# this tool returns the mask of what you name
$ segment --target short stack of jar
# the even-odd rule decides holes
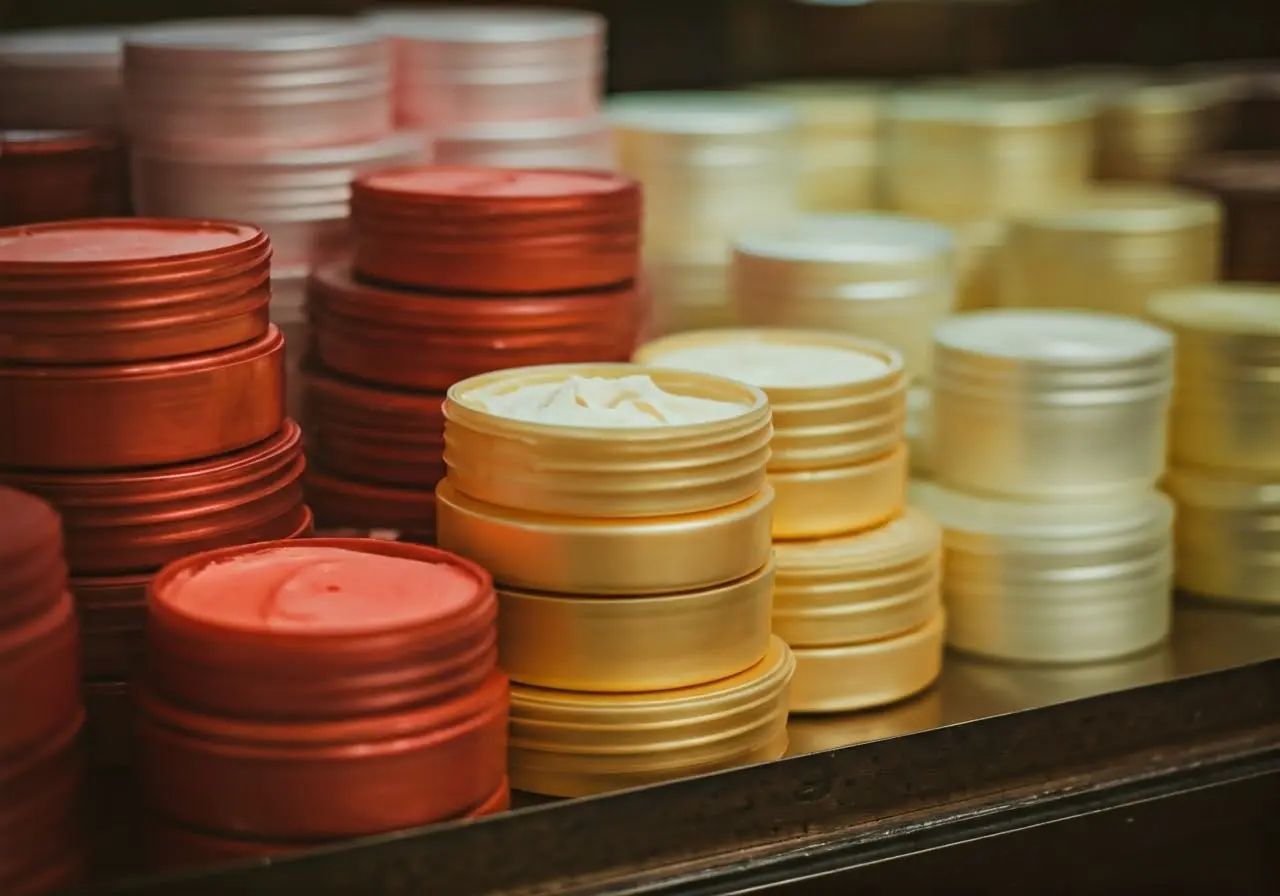
[[[85,856],[79,825],[80,788],[83,771],[81,735],[85,717],[80,691],[78,628],[67,583],[59,519],[55,511],[38,498],[0,486],[0,712],[4,721],[0,726],[0,891],[10,896],[27,896],[64,888],[83,873]]]
[[[496,604],[491,577],[476,565],[432,548],[368,539],[314,539],[303,542],[273,542],[196,554],[164,567],[148,589],[147,673],[138,688],[138,765],[152,824],[149,840],[157,862],[174,865],[266,855],[324,843],[501,811],[510,803],[506,769],[508,682],[497,666]]]
[[[1155,296],[1149,307],[1152,318],[1172,331],[1175,337],[1175,386],[1170,429],[1170,468],[1164,487],[1177,504],[1177,582],[1181,590],[1208,598],[1271,607],[1280,606],[1280,287],[1215,284]]]
[[[639,349],[636,360],[659,367],[718,372],[759,386],[769,397],[774,424],[767,478],[775,493],[772,533],[777,568],[772,619],[773,633],[790,644],[796,659],[790,711],[806,713],[857,710],[897,702],[928,687],[941,672],[944,622],[940,598],[941,533],[924,514],[904,509],[908,460],[904,434],[906,386],[902,357],[885,346],[846,336],[799,330],[723,330],[666,337]]]
[[[490,568],[498,587],[500,663],[512,680],[510,775],[515,789],[554,796],[581,796],[778,758],[786,749],[787,690],[795,662],[785,644],[769,633],[774,569],[769,545],[773,491],[765,481],[771,415],[765,395],[753,387],[705,374],[617,365],[551,365],[504,371],[463,381],[451,388],[445,405],[447,478],[438,487],[439,543]],[[637,380],[666,396],[688,396],[730,407],[729,417],[605,425],[520,419],[488,406],[493,398],[525,389],[563,391],[584,414],[626,406]]]
[[[429,542],[434,532],[434,486],[443,474],[441,404],[446,389],[465,377],[504,368],[538,363],[625,360],[633,350],[644,312],[638,273],[640,197],[636,184],[613,174],[432,166],[389,170],[357,179],[353,196],[354,261],[325,266],[312,277],[308,294],[315,353],[308,377],[309,500],[320,524],[327,528],[389,529]]]
[[[961,651],[1006,661],[1050,663],[1096,662],[1136,654],[1163,641],[1170,631],[1173,567],[1173,504],[1154,487],[1164,473],[1168,411],[1172,386],[1172,340],[1165,331],[1132,318],[1082,311],[1007,310],[972,312],[946,320],[935,329],[935,385],[932,411],[935,485],[918,485],[910,492],[910,502],[933,515],[944,529],[944,599],[948,616],[948,644]]]
[[[0,233],[0,396],[0,481],[44,497],[62,513],[71,583],[81,616],[93,736],[112,748],[98,758],[116,758],[112,721],[140,650],[145,616],[143,594],[148,579],[163,563],[197,549],[304,534],[311,525],[300,487],[304,463],[298,427],[283,414],[283,339],[268,321],[270,244],[260,229],[249,225],[161,219],[104,219],[35,225]]]

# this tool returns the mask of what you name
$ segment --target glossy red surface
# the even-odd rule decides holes
[[[126,212],[124,152],[119,142],[108,136],[75,131],[0,130],[0,227],[72,219],[110,217]]]
[[[32,750],[46,744],[52,736],[65,727],[67,720],[79,716],[82,711],[80,688],[81,669],[79,632],[71,596],[65,593],[38,615],[0,629],[0,709],[4,723],[0,725],[0,767],[18,761]]]
[[[66,588],[67,569],[63,557],[63,542],[59,515],[49,504],[37,497],[12,488],[0,487],[0,630],[37,614],[56,603]]]
[[[433,543],[435,536],[435,503],[434,488],[413,488],[365,483],[332,474],[314,467],[309,469],[304,479],[304,495],[315,516],[317,529],[394,530],[403,540],[422,543]]]

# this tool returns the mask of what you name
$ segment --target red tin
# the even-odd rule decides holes
[[[177,823],[250,839],[309,840],[359,836],[410,828],[460,816],[489,797],[506,777],[509,688],[505,677],[495,669],[481,687],[441,704],[329,723],[235,722],[182,710],[147,693],[139,693],[138,747],[144,788],[153,809]]]
[[[62,531],[59,516],[49,504],[37,497],[14,489],[0,486],[0,631],[46,610],[55,603],[66,589],[67,568],[64,561]]]
[[[534,294],[596,289],[635,280],[639,269],[641,199],[638,183],[621,175],[602,172],[555,170],[516,170],[478,167],[422,166],[393,169],[361,176],[353,183],[352,214],[355,271],[373,281],[444,292],[507,294]]]
[[[637,341],[646,305],[641,288],[636,283],[582,293],[508,298],[447,296],[376,287],[356,281],[344,264],[323,267],[311,277],[308,296],[313,338],[319,359],[330,369],[368,382],[442,393],[457,381],[482,373],[511,367],[558,363],[628,361]]]
[[[188,462],[246,448],[271,437],[284,423],[284,339],[274,326],[263,337],[251,343],[215,353],[172,360],[109,366],[0,366],[0,431],[7,435],[0,443],[0,467],[54,470],[136,468]]]
[[[92,364],[151,361],[218,351],[263,338],[268,325],[270,243],[266,235],[253,225],[177,219],[117,219],[66,221],[0,230],[0,362]]]
[[[124,194],[124,153],[118,141],[111,137],[77,131],[0,130],[0,227],[71,219],[111,217],[125,213],[127,206]]]
[[[3,712],[3,723],[0,727],[0,769],[63,728],[68,720],[82,713],[80,689],[81,670],[79,633],[71,596],[64,592],[61,598],[49,606],[46,611],[23,622],[0,630],[0,706]]]
[[[1252,282],[1280,282],[1280,149],[1273,151],[1223,153],[1205,156],[1193,162],[1182,173],[1180,180],[1186,185],[1214,194],[1224,206],[1223,261],[1225,279]]]
[[[397,532],[404,541],[432,544],[435,539],[435,503],[434,488],[413,488],[365,483],[342,477],[311,467],[304,478],[304,495],[315,516],[317,527],[325,529],[390,530]]]

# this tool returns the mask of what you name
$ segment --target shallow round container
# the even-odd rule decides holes
[[[651,784],[780,758],[786,751],[786,720],[789,687],[796,661],[786,643],[773,636],[764,659],[743,673],[702,686],[633,694],[597,694],[512,686],[510,749],[510,776],[513,789],[544,795],[574,797]]]
[[[119,142],[110,136],[80,131],[0,130],[0,227],[70,219],[112,217],[126,212],[123,183],[124,155]]]
[[[315,517],[317,526],[324,529],[390,530],[409,541],[434,544],[436,523],[435,497],[430,487],[414,487],[373,484],[340,476],[312,467],[304,476],[304,496]]]
[[[772,530],[775,539],[806,538],[821,538],[875,527],[897,516],[904,506],[909,454],[905,444],[901,444],[886,455],[857,464],[813,470],[790,470],[768,473],[768,480],[776,492]]]
[[[1216,153],[1203,156],[1187,164],[1179,176],[1180,183],[1213,195],[1222,204],[1225,214],[1223,225],[1223,275],[1225,279],[1241,281],[1280,282],[1280,261],[1275,250],[1275,232],[1280,226],[1280,151],[1272,150]]]
[[[539,170],[520,171],[474,167],[429,166],[392,169],[361,176],[353,183],[352,224],[354,235],[353,269],[361,278],[415,288],[470,293],[531,294],[588,290],[627,283],[638,276],[640,236],[640,193],[638,184],[628,178],[607,172]]]
[[[742,230],[733,247],[732,289],[739,317],[747,325],[845,332],[889,345],[903,356],[908,379],[930,375],[930,332],[934,322],[950,311],[956,299],[957,277],[955,236],[945,227],[925,221],[878,214],[805,216],[758,231]]]
[[[70,596],[64,592],[61,598],[33,617],[0,630],[0,705],[5,706],[5,723],[0,729],[0,766],[19,760],[24,753],[62,729],[67,721],[82,712],[80,692],[80,644],[78,628]]]
[[[436,487],[437,539],[440,547],[472,559],[491,572],[498,583],[506,588],[570,595],[618,596],[630,601],[638,595],[650,596],[711,589],[747,577],[767,564],[771,555],[770,521],[774,495],[768,484],[745,501],[700,513],[644,518],[614,519],[556,516],[509,508],[478,501],[462,493],[449,478]]]
[[[264,233],[253,225],[214,221],[122,218],[48,223],[0,231],[0,361],[37,364],[131,363],[216,352],[264,337],[268,324],[270,242]]]
[[[864,710],[895,703],[923,691],[937,680],[942,670],[946,614],[938,606],[923,625],[906,633],[883,639],[847,645],[794,648],[796,670],[792,682],[790,707],[792,713],[834,713]]]
[[[967,492],[1044,500],[1099,497],[1124,489],[1142,490],[1155,485],[1164,470],[1167,444],[1166,429],[1172,384],[1173,339],[1164,330],[1131,318],[1094,312],[1003,309],[956,316],[937,326],[931,432],[936,447],[932,470],[936,481]]]
[[[788,757],[831,751],[853,745],[904,736],[941,727],[946,723],[940,688],[929,688],[910,698],[867,712],[820,714],[793,714],[788,721]],[[948,669],[954,660],[947,656]]]
[[[413,706],[437,705],[459,693],[477,687],[496,667],[495,599],[490,575],[473,562],[434,548],[378,539],[312,539],[301,542],[268,542],[201,553],[170,564],[156,574],[148,589],[148,677],[155,692],[181,704],[234,718],[270,719],[274,721],[340,719],[347,715],[394,712]],[[246,617],[245,606],[226,605],[196,613],[176,603],[172,591],[205,568],[292,547],[300,551],[330,548],[448,566],[465,574],[475,589],[456,604],[401,606],[395,618],[362,622],[333,617],[323,603],[306,610],[306,617],[290,616],[287,607]],[[326,570],[313,564],[293,576],[326,576]],[[339,582],[327,588],[349,600],[357,598]],[[291,620],[296,624],[282,628],[280,620]]]
[[[1172,612],[1173,556],[1173,504],[1162,494],[1153,490],[1089,502],[1025,503],[982,499],[929,484],[914,484],[910,496],[913,505],[936,517],[943,529],[943,596],[948,616],[947,643],[960,650],[1002,660],[1037,663],[1090,663],[1136,654],[1163,641],[1169,634]]]
[[[630,518],[697,513],[744,502],[763,490],[771,430],[768,400],[757,388],[708,374],[647,368],[631,364],[581,364],[520,368],[474,377],[451,386],[445,405],[445,457],[449,479],[459,492],[482,502],[534,512],[575,517]],[[646,375],[665,393],[740,405],[741,413],[709,422],[639,426],[572,426],[516,420],[487,411],[483,398],[508,394],[524,387],[569,384],[574,377],[611,380]]]
[[[485,166],[505,168],[550,169],[613,169],[616,165],[611,132],[606,121],[597,114],[572,118],[513,121],[460,125],[433,133],[434,162],[443,165]]]
[[[121,92],[122,50],[122,28],[109,26],[56,28],[0,33],[0,128],[73,129],[115,134],[123,130]]]
[[[42,613],[59,600],[66,587],[67,568],[64,558],[61,519],[53,507],[37,497],[14,489],[0,486],[0,630]]]
[[[774,549],[777,568],[774,587],[773,632],[794,648],[853,645],[895,637],[922,626],[939,611],[941,600],[941,530],[935,522],[917,509],[908,509],[903,515],[875,529],[851,535],[818,540],[777,542]]]
[[[1073,202],[1020,217],[1012,223],[1001,265],[1000,302],[1008,307],[1079,308],[1142,316],[1149,297],[1162,290],[1217,280],[1220,266],[1220,209],[1217,202],[1207,195],[1166,187],[1122,186],[1098,187]]]
[[[759,662],[768,650],[775,564],[769,562],[744,579],[705,590],[655,596],[564,596],[499,588],[499,664],[515,683],[543,688],[596,693],[628,693],[665,690],[702,685],[740,673]]]
[[[358,281],[345,263],[324,266],[313,274],[307,292],[317,357],[330,369],[368,382],[441,393],[461,379],[505,368],[540,364],[627,360],[634,347],[646,302],[641,287],[632,284],[571,294],[500,298],[453,296],[379,287]]]
[[[406,829],[461,816],[493,794],[505,778],[507,761],[508,685],[504,675],[494,670],[483,684],[444,703],[324,723],[234,721],[180,709],[149,692],[138,693],[138,748],[143,789],[153,810],[178,823],[248,838],[295,840],[354,837]]]

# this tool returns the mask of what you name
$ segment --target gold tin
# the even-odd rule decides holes
[[[1221,136],[1223,115],[1228,99],[1220,86],[1210,81],[1184,78],[1168,80],[1148,80],[1101,97],[1097,126],[1097,146],[1095,158],[1095,175],[1102,179],[1159,182],[1169,182],[1185,163],[1212,148]]]
[[[744,502],[695,514],[634,519],[600,519],[554,516],[513,509],[477,501],[461,493],[448,478],[436,487],[437,545],[479,563],[504,587],[571,595],[657,595],[700,590],[743,579],[767,564],[772,554],[770,534],[774,493],[768,485]]]
[[[1173,467],[1165,480],[1165,489],[1177,504],[1176,543],[1176,580],[1179,588],[1206,598],[1275,607],[1280,607],[1280,475],[1258,480],[1246,474],[1189,467]]]
[[[864,711],[825,715],[817,714],[792,714],[788,721],[788,757],[838,749],[847,746],[912,734],[941,726],[944,722],[942,688],[931,688],[915,696],[893,704]],[[953,659],[949,656],[946,661],[949,667]]]
[[[889,345],[902,355],[909,380],[929,376],[932,325],[951,310],[956,300],[957,278],[956,241],[951,229],[925,221],[888,215],[864,214],[856,215],[813,215],[793,219],[770,230],[747,231],[735,242],[730,285],[741,321],[748,325],[844,332]]]
[[[989,500],[916,482],[909,492],[911,503],[934,516],[943,528],[943,596],[948,615],[948,644],[962,651],[1008,661],[1059,664],[1098,662],[1135,654],[1162,642],[1169,633],[1172,613],[1173,543],[1173,504],[1156,490],[1112,496],[1095,502],[1033,503]]]
[[[772,532],[775,539],[819,538],[871,528],[897,516],[903,510],[908,469],[908,454],[905,444],[901,444],[887,455],[860,464],[816,470],[792,470],[768,473],[768,479],[775,492]]]
[[[707,374],[647,368],[632,364],[568,364],[509,369],[466,379],[450,387],[445,404],[444,457],[450,481],[459,492],[482,502],[540,513],[575,517],[632,518],[696,513],[745,502],[763,489],[772,427],[767,397],[755,387]],[[571,426],[516,421],[477,408],[470,397],[481,391],[507,392],[529,385],[563,382],[574,376],[614,378],[646,374],[665,392],[741,404],[741,415],[708,423],[627,428]]]
[[[499,664],[512,681],[529,686],[596,693],[660,691],[702,685],[743,672],[760,661],[768,650],[775,565],[772,561],[742,580],[700,591],[645,597],[572,597],[499,589]]]
[[[1172,463],[1217,468],[1280,478],[1280,286],[1257,284],[1211,284],[1157,295],[1149,305],[1149,316],[1175,333],[1175,381],[1170,430]]]
[[[1082,308],[1144,316],[1148,299],[1158,291],[1216,280],[1220,272],[1220,204],[1206,195],[1169,187],[1119,185],[1097,188],[1076,201],[1040,213],[1023,216],[1013,222],[1002,258],[999,292],[1001,303],[1009,307]]]
[[[932,476],[933,462],[932,425],[932,389],[927,386],[917,386],[908,390],[906,404],[907,408],[905,434],[909,448],[909,468],[911,476],[919,478],[928,478]]]
[[[878,528],[854,535],[810,541],[779,541],[775,546],[776,575],[774,589],[773,632],[794,648],[860,644],[894,637],[923,626],[941,607],[941,528],[920,510],[908,509],[903,515]]]
[[[939,449],[933,458],[934,479],[961,491],[1034,500],[1073,500],[1105,496],[1119,489],[1148,489],[1158,481],[1165,466],[1167,417],[1172,385],[1173,340],[1167,332],[1136,319],[1094,312],[1000,309],[955,316],[935,328],[936,377],[933,390],[932,437]]]
[[[786,722],[789,686],[796,666],[792,651],[775,635],[762,661],[740,674],[696,687],[632,694],[596,694],[512,685],[509,770],[512,789],[551,796],[575,797],[646,785],[781,758],[787,747]]]
[[[892,638],[852,645],[794,648],[796,668],[791,687],[790,707],[792,713],[838,713],[872,708],[898,702],[928,688],[941,674],[944,649],[945,613],[938,607],[930,619],[918,628]]]

